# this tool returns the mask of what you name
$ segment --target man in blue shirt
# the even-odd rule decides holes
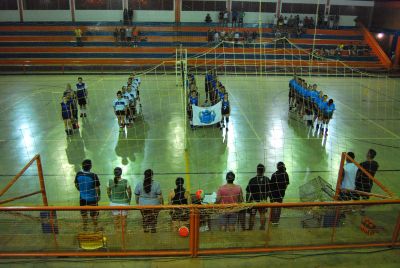
[[[98,176],[94,173],[90,172],[91,168],[92,168],[92,164],[91,160],[87,159],[82,162],[82,171],[80,171],[76,174],[74,184],[75,182],[75,186],[80,193],[80,206],[98,206],[98,202],[100,199],[100,184]],[[90,210],[90,215],[92,219],[94,227],[97,228],[97,220],[99,212],[95,210]],[[85,231],[87,229],[88,219],[87,213],[89,213],[85,210],[81,210],[81,214],[83,221],[83,226]]]

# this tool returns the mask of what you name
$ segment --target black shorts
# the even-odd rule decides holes
[[[121,116],[125,115],[125,111],[121,110],[117,111],[115,111],[115,112],[117,116]]]
[[[323,113],[323,119],[326,120],[331,119],[333,114],[334,113]]]
[[[67,120],[72,118],[72,114],[69,112],[63,112],[62,115],[63,120]]]
[[[96,201],[89,201],[81,199],[80,200],[80,206],[98,206],[98,202]],[[99,212],[95,210],[90,210],[90,212],[89,212],[91,217],[94,217],[99,215]],[[88,211],[84,210],[81,210],[80,212],[82,216],[86,216]]]
[[[86,98],[78,98],[78,103],[80,106],[88,104],[87,103]]]

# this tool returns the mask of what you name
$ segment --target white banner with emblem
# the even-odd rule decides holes
[[[201,107],[193,105],[192,104],[193,118],[193,125],[196,126],[204,126],[211,125],[219,123],[222,119],[221,109],[222,103],[221,101],[216,104],[212,106],[208,107]]]

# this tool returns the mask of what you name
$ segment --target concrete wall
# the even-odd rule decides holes
[[[3,22],[19,22],[20,20],[19,11],[17,10],[0,10],[0,21]]]

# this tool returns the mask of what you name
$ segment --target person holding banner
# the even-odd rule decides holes
[[[228,131],[228,127],[230,111],[230,103],[228,99],[228,93],[225,93],[222,102],[221,109],[222,119],[220,124],[220,128],[222,131],[222,128],[226,127],[226,131]],[[225,126],[224,121],[225,119],[226,124]]]
[[[192,105],[198,106],[198,99],[197,92],[194,90],[192,90],[190,95],[189,97],[187,110],[190,122],[191,129],[194,130],[193,119],[193,112]]]

